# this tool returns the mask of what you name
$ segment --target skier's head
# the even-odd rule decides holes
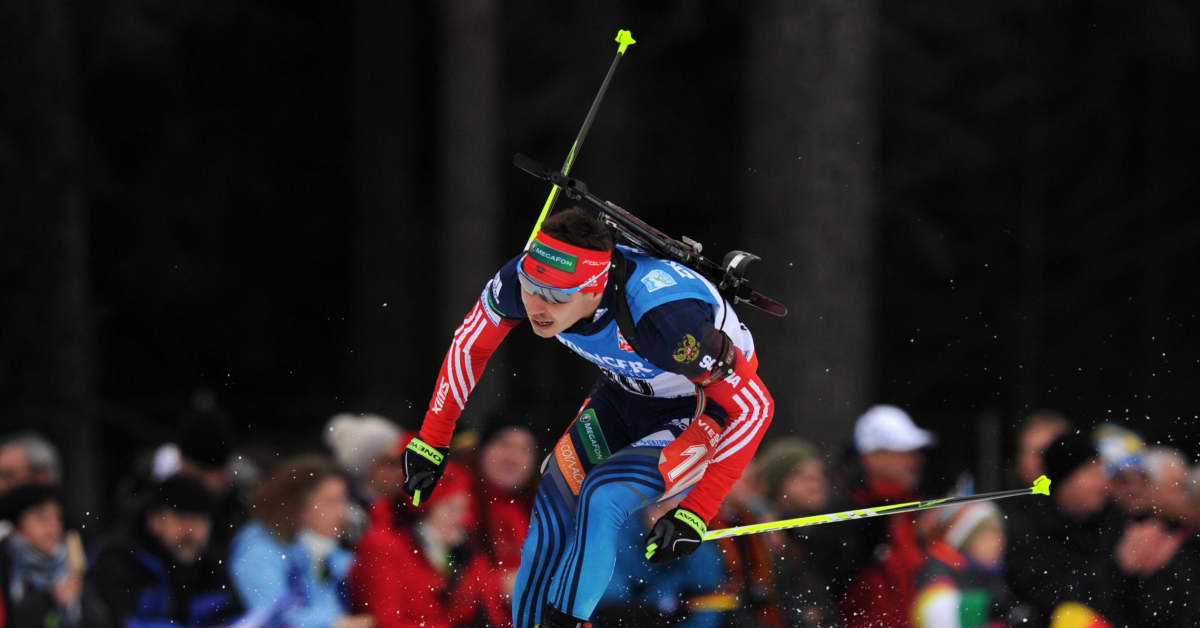
[[[517,267],[521,287],[521,296],[534,332],[541,337],[552,337],[595,312],[607,283],[613,243],[612,236],[604,224],[582,208],[574,207],[555,214],[546,220]]]

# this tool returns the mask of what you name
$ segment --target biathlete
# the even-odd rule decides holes
[[[612,575],[619,527],[639,508],[690,490],[678,506],[659,519],[645,539],[645,553],[650,562],[662,562],[695,551],[710,520],[754,453],[773,416],[773,399],[756,373],[757,358],[751,334],[712,283],[684,265],[614,243],[607,226],[581,208],[571,208],[548,218],[527,251],[507,262],[486,285],[479,300],[455,332],[422,425],[404,452],[405,489],[417,502],[429,496],[443,472],[455,423],[488,359],[510,330],[527,318],[537,336],[556,339],[603,370],[577,416],[545,459],[513,593],[514,627],[585,626]]]

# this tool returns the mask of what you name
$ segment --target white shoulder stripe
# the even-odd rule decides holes
[[[463,348],[463,352],[465,364],[465,371],[469,381],[469,386],[468,395],[476,384],[471,363],[470,351],[477,338],[488,324],[487,320],[481,320],[479,324]]]
[[[770,402],[767,399],[765,394],[758,385],[755,380],[751,379],[748,384],[754,391],[756,395],[763,404],[763,410],[764,418],[769,415]]]
[[[747,421],[741,433],[735,434],[729,443],[722,443],[722,447],[728,445],[730,447],[715,457],[713,462],[720,462],[741,450],[755,438],[764,425],[767,414],[764,399],[762,407],[749,390],[743,389],[742,393],[754,408],[754,415],[751,420]],[[719,452],[721,447],[717,447]]]
[[[754,409],[751,413],[751,408],[742,399],[744,391],[739,391],[733,398],[736,404],[740,407],[742,411],[737,420],[731,423],[726,428],[714,453],[719,453],[726,448],[743,433],[748,429],[750,425],[756,417],[758,412],[758,403],[753,403]]]
[[[757,386],[754,386],[755,394],[762,403],[762,413],[755,418],[757,419],[747,423],[753,425],[753,429],[734,446],[716,458],[713,462],[718,462],[730,456],[743,448],[755,439],[759,432],[763,430],[766,424],[766,420],[770,417],[769,410],[770,404]],[[757,409],[758,404],[754,402],[754,398],[749,395],[749,391],[744,389],[743,392]]]
[[[470,333],[472,328],[480,323],[482,311],[479,302],[455,332],[447,373],[453,395],[460,409],[464,409],[466,400],[470,392],[462,375],[462,341],[465,336]]]

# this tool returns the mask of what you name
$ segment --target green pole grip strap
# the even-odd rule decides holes
[[[686,524],[694,530],[702,537],[707,533],[707,525],[699,516],[692,512],[684,509],[677,509],[675,513],[674,518]]]
[[[405,448],[425,458],[436,465],[441,465],[444,459],[444,455],[440,451],[421,440],[419,437],[414,437]]]

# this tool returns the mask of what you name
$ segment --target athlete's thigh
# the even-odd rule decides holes
[[[640,423],[639,431],[644,434],[636,439],[626,448],[645,453],[653,451],[656,458],[665,489],[660,499],[666,499],[683,493],[696,483],[706,470],[714,445],[721,432],[721,423],[706,414],[701,413],[700,401],[694,396],[674,399],[656,400],[639,400],[631,406]]]
[[[693,397],[669,399],[637,396],[622,389],[601,377],[577,415],[566,429],[543,464],[544,481],[551,481],[573,507],[586,479],[595,469],[618,454],[655,457],[658,462],[668,497],[686,489],[704,469],[703,457],[697,454],[698,448],[677,440],[695,418],[698,400]]]
[[[543,463],[543,481],[554,481],[566,498],[571,502],[579,495],[587,475],[599,464],[630,444],[632,438],[623,425],[620,393],[602,380],[594,387],[577,414],[555,444],[551,453]]]

